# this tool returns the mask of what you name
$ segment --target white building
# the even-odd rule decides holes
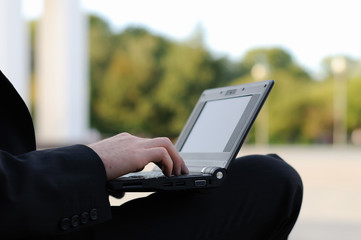
[[[85,15],[82,11],[79,0],[44,0],[44,10],[37,29],[36,38],[35,70],[36,74],[36,101],[35,124],[38,143],[42,145],[57,145],[86,142],[89,137],[88,115],[89,101],[88,93],[87,38],[87,23]],[[29,49],[29,36],[21,10],[21,0],[0,0],[0,69],[7,75],[29,106],[29,83],[30,77],[29,70],[30,66]]]

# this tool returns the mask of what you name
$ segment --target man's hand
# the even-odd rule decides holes
[[[91,148],[97,153],[103,162],[108,180],[118,177],[131,172],[141,171],[148,163],[153,162],[158,165],[166,176],[175,175],[187,174],[188,170],[183,160],[174,146],[168,138],[156,138],[152,139],[136,137],[127,133],[122,133],[99,142],[88,145]]]

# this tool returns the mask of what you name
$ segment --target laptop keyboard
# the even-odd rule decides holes
[[[130,173],[125,175],[119,178],[122,179],[126,178],[131,179],[144,179],[157,178],[161,178],[166,177],[162,172],[158,171],[150,171],[146,172],[140,172]],[[202,173],[198,172],[193,172],[186,175],[202,175]]]
[[[125,178],[140,179],[156,178],[165,177],[165,175],[161,172],[154,171],[150,171],[148,172],[132,173],[130,173],[121,177],[121,178]]]

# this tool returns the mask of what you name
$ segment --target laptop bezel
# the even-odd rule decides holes
[[[188,166],[194,167],[198,170],[198,167],[213,167],[228,168],[231,162],[236,156],[255,120],[274,83],[274,80],[265,80],[267,81],[256,82],[213,89],[209,89],[204,91],[193,110],[178,139],[175,145]],[[242,97],[251,96],[246,108],[236,126],[223,152],[200,152],[188,153],[182,152],[182,148],[186,141],[203,109],[207,102],[211,101]]]

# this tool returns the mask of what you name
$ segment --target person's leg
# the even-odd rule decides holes
[[[99,239],[286,239],[297,219],[301,206],[303,189],[301,179],[296,171],[276,155],[253,155],[236,159],[232,165],[223,185],[219,188],[196,191],[162,192],[155,193],[147,197],[133,200],[118,207],[113,207],[113,219],[95,229],[95,237]]]

